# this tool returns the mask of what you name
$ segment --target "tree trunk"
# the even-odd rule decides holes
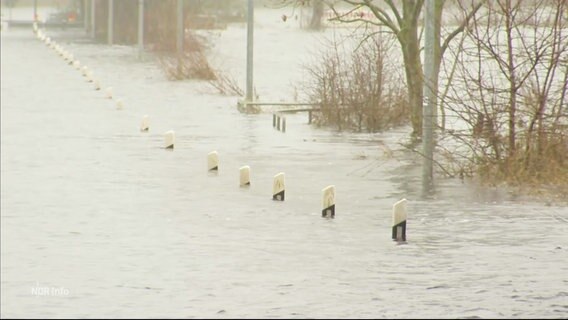
[[[435,1],[435,16],[434,29],[435,33],[434,52],[435,62],[434,66],[433,83],[433,98],[434,108],[433,113],[435,130],[438,126],[438,116],[437,111],[439,90],[439,79],[440,67],[442,58],[441,45],[441,25],[444,1]],[[444,114],[444,110],[440,110],[441,113]]]
[[[310,29],[317,30],[321,29],[321,21],[324,14],[324,4],[323,0],[315,0],[313,4],[312,15],[309,27]]]
[[[517,82],[515,69],[516,68],[513,50],[513,38],[512,31],[513,33],[512,17],[513,13],[511,7],[511,2],[508,0],[506,2],[506,10],[505,14],[506,24],[507,48],[507,64],[509,83],[509,117],[508,121],[509,131],[509,156],[512,157],[515,153],[516,133],[515,126],[516,122],[517,96]]]
[[[422,133],[422,116],[423,108],[422,104],[423,96],[423,77],[422,66],[420,58],[420,50],[416,26],[410,26],[407,28],[403,28],[399,34],[399,40],[401,44],[403,53],[405,72],[408,88],[408,98],[411,110],[411,122],[413,130],[412,135],[413,138],[421,137]]]

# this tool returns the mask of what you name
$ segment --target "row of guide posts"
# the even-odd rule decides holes
[[[274,113],[273,116],[273,127],[280,131],[284,133],[286,132],[286,117],[282,115],[279,113]]]
[[[39,40],[43,41],[48,47],[55,50],[68,64],[81,71],[83,76],[90,82],[94,83],[95,90],[100,90],[102,85],[95,79],[92,70],[83,65],[81,69],[80,61],[74,59],[73,55],[66,51],[54,41],[48,37],[37,27],[37,23],[33,23],[34,32]],[[406,199],[402,199],[393,205],[392,219],[392,239],[400,243],[406,243],[406,222],[407,218]],[[322,209],[321,214],[322,218],[334,219],[336,214],[335,199],[336,194],[334,185],[330,185],[322,189]],[[274,176],[272,190],[272,199],[275,201],[285,201],[285,172],[280,172]],[[219,172],[219,156],[217,151],[212,151],[207,156],[207,171]],[[244,166],[239,169],[239,183],[241,187],[247,187],[251,185],[249,166]],[[278,130],[282,132],[286,132],[286,118],[279,113],[273,115],[273,126]],[[175,143],[175,133],[172,129],[164,133],[164,148],[168,150],[173,150]],[[140,126],[140,132],[149,132],[150,126],[149,116],[144,114]],[[107,87],[106,94],[107,98],[113,99],[112,87]],[[123,109],[123,102],[120,98],[116,103],[118,109]]]

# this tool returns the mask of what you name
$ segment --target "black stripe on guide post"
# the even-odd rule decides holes
[[[165,148],[171,150],[173,150],[175,142],[175,134],[173,130],[171,130],[165,133]]]
[[[273,200],[278,201],[284,201],[285,199],[285,190],[283,190],[273,195]]]
[[[322,210],[322,217],[325,218],[329,218],[333,219],[335,216],[335,204],[331,206]]]
[[[396,241],[406,241],[406,219],[398,224],[393,226],[392,229],[392,239]]]
[[[274,176],[273,185],[273,200],[282,201],[284,201],[285,197],[285,173],[281,172]]]
[[[219,167],[219,159],[217,151],[213,151],[209,153],[207,157],[207,161],[208,171],[210,171],[217,172]]]
[[[406,206],[407,202],[406,198],[401,200],[397,202],[393,205],[393,210],[392,217],[393,215],[392,232],[392,239],[398,242],[406,242],[406,232],[407,210]]]
[[[241,187],[246,186],[250,186],[250,167],[248,166],[244,166],[239,169],[239,183]]]
[[[335,215],[335,187],[334,185],[330,185],[323,189],[322,190],[322,218],[334,219]]]

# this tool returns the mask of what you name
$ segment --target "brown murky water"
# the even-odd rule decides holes
[[[2,317],[197,317],[218,318],[335,317],[568,318],[568,207],[555,204],[549,206],[513,198],[498,190],[476,189],[454,180],[440,180],[437,199],[419,200],[419,164],[399,148],[409,131],[405,128],[381,134],[347,134],[307,126],[306,115],[289,116],[285,135],[273,129],[271,114],[243,115],[235,109],[237,97],[223,97],[209,93],[199,81],[168,82],[152,61],[139,62],[134,48],[87,44],[73,33],[52,31],[55,39],[91,69],[104,86],[113,86],[116,98],[124,99],[124,110],[115,110],[115,100],[109,100],[27,30],[2,32],[1,91],[1,199]],[[269,39],[292,31],[270,27],[270,17],[257,29],[256,78],[262,98],[279,101],[289,96],[289,83],[303,76],[293,61],[301,60],[302,51]],[[409,200],[408,245],[397,245],[390,240],[391,204],[404,197]],[[217,51],[233,48],[232,64],[244,56],[244,28],[236,25],[220,35]],[[336,220],[320,219],[321,190],[332,183],[337,187]],[[286,202],[271,201],[272,177],[279,172],[286,173]],[[218,176],[206,173],[206,154],[217,149],[221,166]],[[238,188],[238,168],[244,165],[251,166],[251,188]],[[162,150],[163,132],[175,129],[177,142],[174,152]],[[296,32],[294,45],[303,48],[317,35]],[[150,115],[150,133],[140,133],[137,128],[144,114]],[[289,48],[288,54],[281,55],[282,46]]]

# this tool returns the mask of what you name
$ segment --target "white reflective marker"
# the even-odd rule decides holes
[[[107,87],[105,93],[106,93],[106,97],[110,99],[114,98],[113,97],[113,91],[112,87]]]
[[[406,206],[407,200],[403,199],[393,204],[393,214],[392,239],[398,241],[406,241],[406,229],[407,211]]]
[[[95,80],[97,79],[93,80],[94,86],[97,91],[101,89],[101,88],[99,80]]]
[[[144,115],[140,126],[140,131],[144,132],[148,132],[149,130],[149,119],[148,115]]]
[[[219,167],[219,160],[217,151],[213,151],[209,153],[207,157],[207,165],[208,171],[218,171]]]
[[[251,182],[250,181],[250,167],[248,166],[244,166],[239,169],[240,181],[240,186],[242,187],[246,186],[250,186]]]
[[[118,110],[122,110],[124,107],[124,103],[122,99],[118,99],[116,102],[116,107]]]
[[[322,189],[322,217],[327,218],[332,218],[332,220],[335,216],[335,188],[334,184]]]
[[[284,201],[285,199],[285,174],[281,172],[274,176],[273,185],[273,200],[280,201]]]
[[[168,149],[172,149],[174,148],[175,138],[175,134],[173,130],[172,130],[165,132],[165,148]]]
[[[89,68],[87,66],[83,66],[81,70],[82,71],[82,75],[85,77],[86,77],[89,71]]]

